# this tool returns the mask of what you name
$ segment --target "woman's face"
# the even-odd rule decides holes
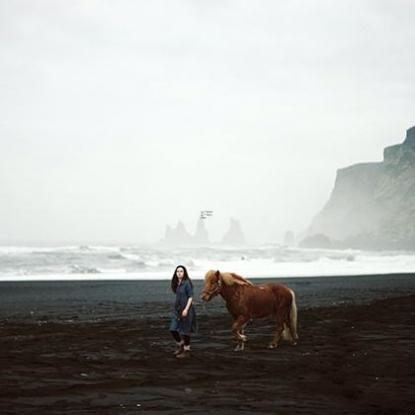
[[[180,267],[179,266],[176,270],[176,275],[179,280],[181,280],[183,278],[184,274],[184,269]]]

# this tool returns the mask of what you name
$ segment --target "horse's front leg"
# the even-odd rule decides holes
[[[246,324],[244,324],[240,329],[238,333],[237,332],[238,336],[237,344],[234,350],[235,351],[243,351],[244,349],[245,343],[247,340],[247,336],[245,336],[244,331]]]
[[[236,346],[234,350],[235,351],[240,351],[244,350],[244,342],[248,341],[247,340],[247,337],[243,334],[243,330],[245,325],[249,319],[250,318],[248,318],[244,316],[238,316],[235,320],[232,326],[232,332],[234,339],[236,342]]]

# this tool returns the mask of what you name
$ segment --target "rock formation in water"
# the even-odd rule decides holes
[[[163,245],[174,246],[201,246],[209,244],[209,235],[207,231],[203,220],[199,218],[196,227],[195,234],[191,235],[186,229],[182,221],[178,221],[176,228],[172,229],[171,227],[167,225],[164,239],[159,242]]]
[[[234,219],[230,219],[230,226],[228,230],[225,234],[222,239],[222,244],[231,245],[241,245],[245,244],[245,239],[240,222]]]
[[[209,236],[203,219],[199,218],[196,225],[195,234],[191,235],[186,229],[182,221],[178,221],[176,228],[172,229],[169,225],[166,226],[165,236],[159,243],[166,246],[184,246],[188,247],[197,246],[205,246],[210,245]],[[222,244],[239,246],[245,244],[245,238],[239,221],[231,218],[229,228],[223,237],[221,242]]]
[[[293,231],[287,230],[284,235],[283,241],[283,245],[290,247],[295,245],[295,236]]]
[[[176,228],[172,229],[169,225],[166,226],[165,237],[161,242],[162,244],[169,245],[187,245],[191,244],[192,240],[192,236],[189,234],[184,225],[182,221],[178,221]]]
[[[372,249],[415,249],[415,127],[411,127],[407,132],[404,142],[384,149],[384,158],[382,162],[364,163],[354,165],[338,170],[334,189],[327,203],[322,210],[314,219],[307,232],[307,236],[302,243],[303,246],[320,246],[322,239],[326,247],[328,243],[333,247],[350,247]]]

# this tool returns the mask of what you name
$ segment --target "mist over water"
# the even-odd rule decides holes
[[[331,250],[291,248],[274,245],[244,247],[222,247],[178,248],[174,249],[126,246],[79,246],[45,247],[0,247],[0,281],[11,280],[38,280],[147,279],[170,279],[176,266],[180,264],[187,266],[192,279],[201,279],[209,269],[218,269],[222,271],[235,272],[248,278],[258,277],[269,278],[305,276],[326,276],[397,273],[413,272],[415,268],[415,256],[410,252],[375,252],[355,250]]]

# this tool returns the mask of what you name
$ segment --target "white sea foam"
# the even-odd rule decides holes
[[[332,250],[291,248],[269,245],[243,248],[225,247],[159,249],[135,247],[80,246],[48,247],[0,247],[0,281],[23,280],[84,280],[127,279],[170,279],[176,265],[181,264],[187,266],[193,279],[201,279],[209,268],[235,272],[250,278],[261,277],[292,277],[301,276],[306,277],[323,276],[358,275],[415,272],[415,252],[373,252],[354,250]]]

